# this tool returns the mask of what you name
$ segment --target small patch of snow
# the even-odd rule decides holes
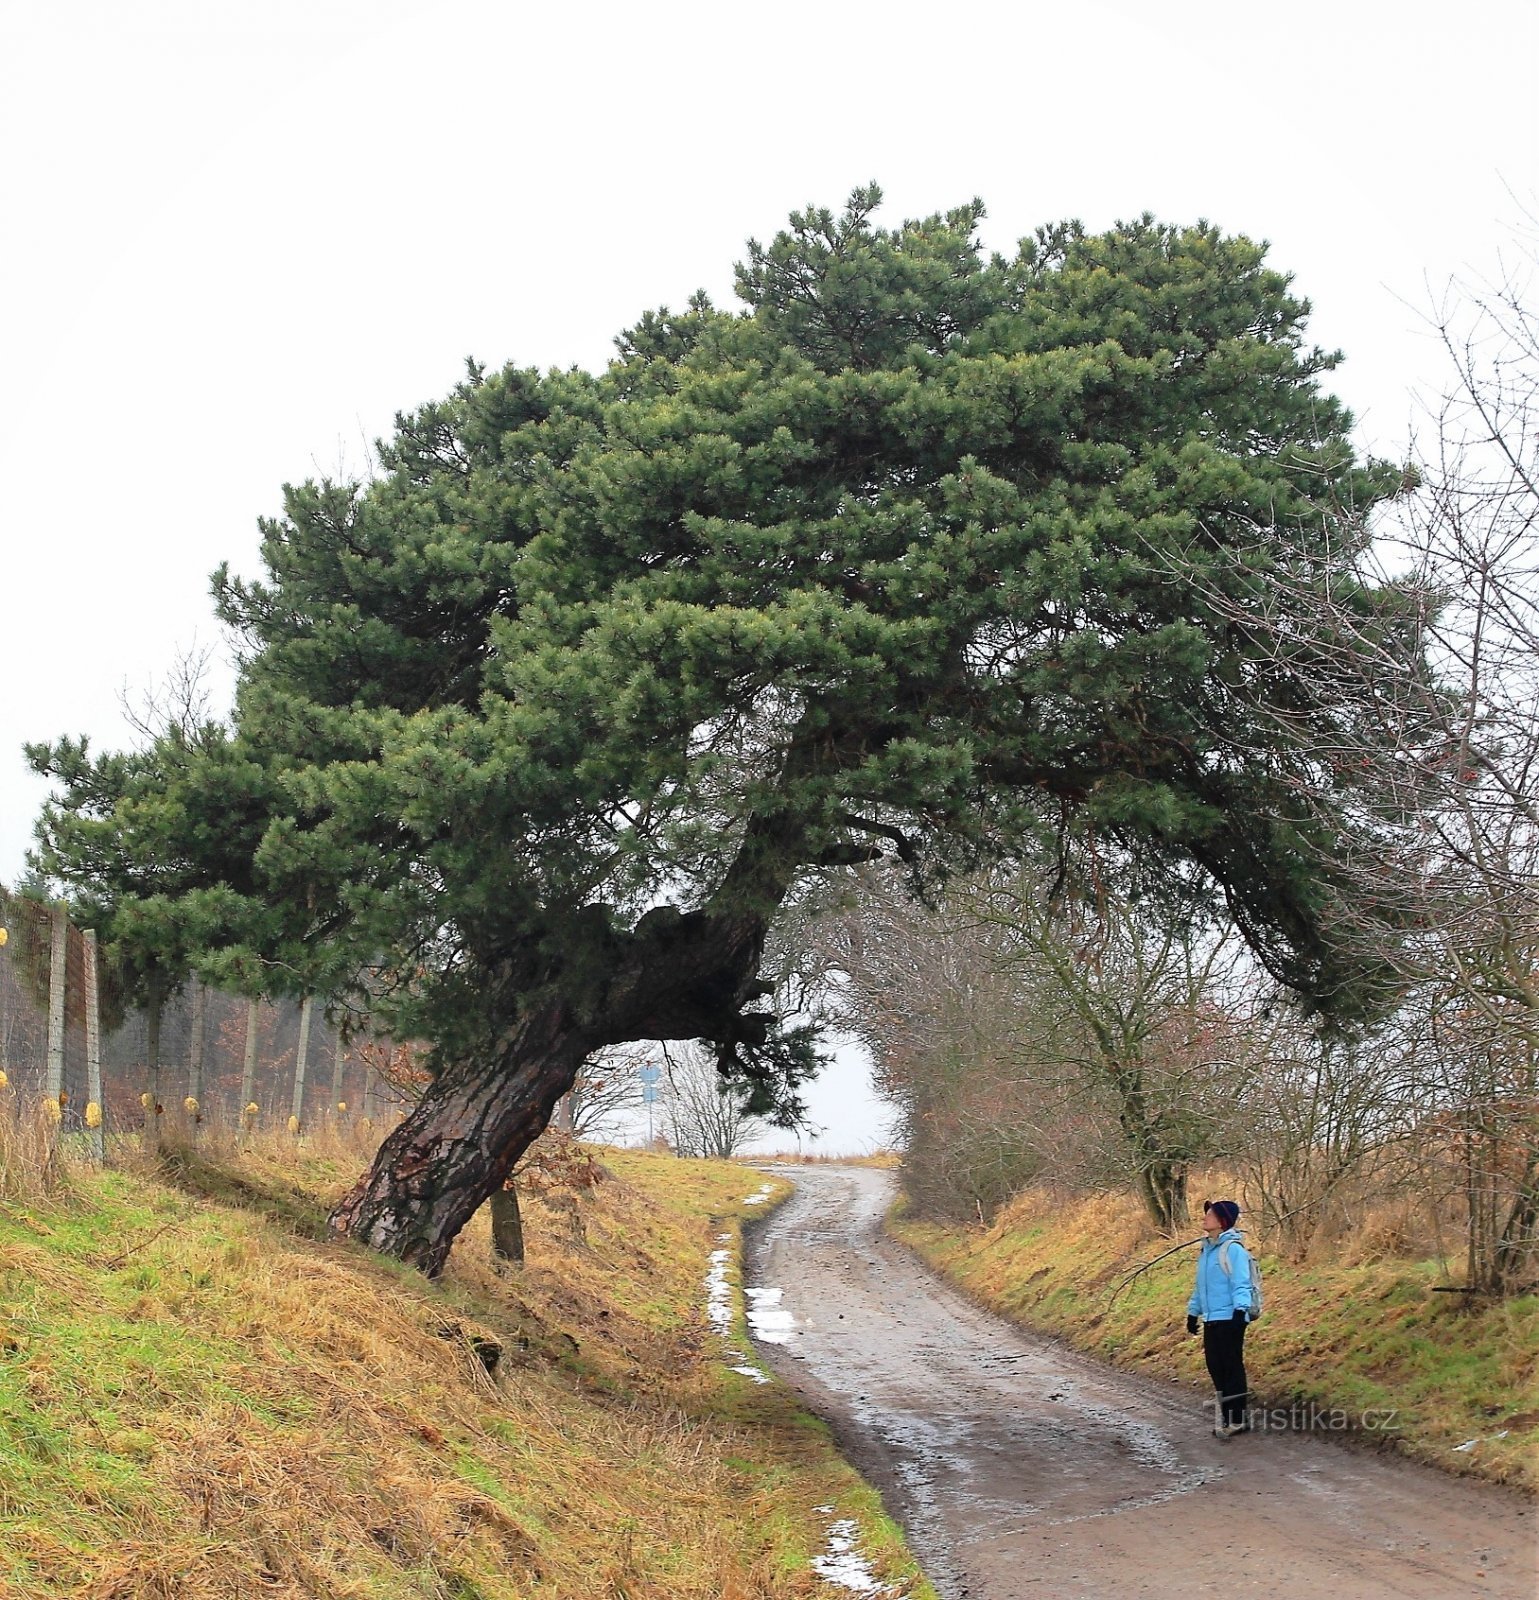
[[[745,1363],[732,1365],[729,1370],[747,1377],[757,1384],[766,1384],[770,1381],[768,1375],[758,1368]]]
[[[744,1198],[742,1204],[747,1205],[755,1205],[762,1204],[768,1200],[773,1193],[773,1184],[766,1184],[759,1191]]]
[[[793,1313],[780,1307],[783,1292],[782,1288],[746,1288],[745,1293],[748,1300],[747,1319],[751,1331],[765,1343],[787,1344],[795,1323]]]
[[[853,1520],[843,1519],[833,1523],[828,1529],[826,1554],[813,1559],[813,1568],[824,1581],[839,1586],[857,1595],[880,1596],[889,1593],[888,1588],[877,1581],[858,1546],[858,1526]]]
[[[1451,1447],[1454,1452],[1470,1452],[1482,1442],[1492,1442],[1509,1436],[1510,1429],[1503,1429],[1489,1436],[1472,1438],[1461,1444]]]
[[[727,1268],[732,1253],[727,1249],[717,1249],[710,1254],[711,1268],[706,1280],[708,1295],[707,1312],[712,1325],[720,1332],[725,1332],[731,1325],[730,1289],[727,1280]]]

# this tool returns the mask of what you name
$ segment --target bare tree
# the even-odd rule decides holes
[[[824,929],[831,964],[842,972],[843,1022],[872,1050],[882,1090],[901,1107],[906,1127],[905,1181],[913,1198],[933,1211],[982,1215],[1039,1174],[1077,1188],[1127,1181],[1138,1191],[1155,1226],[1170,1232],[1187,1222],[1186,1182],[1190,1163],[1215,1149],[1240,1053],[1226,1001],[1240,963],[1237,940],[1193,907],[1141,908],[1087,878],[1072,891],[1044,864],[981,871],[955,880],[929,907],[914,902],[890,873],[867,872],[860,895]]]
[[[1322,864],[1334,883],[1337,927],[1373,949],[1386,975],[1386,1009],[1404,1040],[1414,1038],[1417,1079],[1400,1085],[1425,1119],[1432,1148],[1457,1163],[1468,1210],[1468,1286],[1503,1293],[1533,1280],[1539,1246],[1539,302],[1539,231],[1530,220],[1515,256],[1491,280],[1456,280],[1426,318],[1450,379],[1413,442],[1401,497],[1361,552],[1344,557],[1333,585],[1289,584],[1304,555],[1280,546],[1267,557],[1278,595],[1271,670],[1311,682],[1300,696],[1334,708],[1336,737],[1317,741],[1315,767],[1322,791],[1348,777],[1356,789],[1361,850]],[[1303,767],[1297,797],[1301,819],[1318,803]],[[1230,621],[1257,636],[1256,611]]]
[[[872,1060],[875,1087],[899,1112],[905,1193],[921,1211],[960,1218],[991,1211],[1050,1164],[1059,1175],[1081,1169],[1084,1117],[1076,1107],[1048,1104],[1046,1095],[1028,1089],[1031,1064],[1025,1061],[1016,1021],[1022,1005],[1018,982],[1005,976],[1000,930],[968,923],[944,898],[927,905],[915,899],[891,869],[862,872],[855,890],[821,916],[808,931],[823,973],[825,1015],[865,1046]],[[1051,1056],[1049,1042],[1034,1034],[1039,1056]]]
[[[766,1124],[745,1110],[742,1092],[722,1078],[709,1051],[699,1045],[663,1046],[665,1065],[665,1092],[662,1100],[675,1154],[687,1157],[731,1158],[763,1132]]]
[[[216,652],[212,646],[200,646],[195,639],[191,645],[178,651],[166,673],[158,680],[152,677],[136,697],[124,683],[117,696],[123,716],[147,749],[175,729],[188,739],[202,736],[207,729],[219,726],[208,681]]]
[[[1007,957],[1033,994],[1033,1028],[1050,1027],[1066,1088],[1109,1106],[1118,1131],[1117,1152],[1155,1227],[1168,1234],[1188,1226],[1187,1180],[1192,1163],[1217,1149],[1239,1057],[1235,1021],[1224,1003],[1245,963],[1240,942],[1229,927],[1211,927],[1185,907],[1144,908],[1105,890],[1052,898],[1038,873],[982,883],[971,896],[975,916],[1012,930]]]
[[[1381,1180],[1387,1190],[1405,1185],[1405,1149],[1427,1106],[1416,1090],[1415,1052],[1402,1015],[1364,1036],[1335,1036],[1314,1026],[1269,985],[1261,985],[1235,1021],[1241,1056],[1224,1148],[1240,1170],[1246,1191],[1266,1230],[1281,1248],[1298,1258],[1344,1214],[1347,1198],[1361,1195],[1370,1180]]]
[[[570,1091],[558,1102],[554,1123],[558,1129],[581,1139],[599,1138],[618,1117],[641,1103],[639,1070],[647,1061],[649,1052],[635,1046],[619,1046],[597,1052],[580,1067]]]

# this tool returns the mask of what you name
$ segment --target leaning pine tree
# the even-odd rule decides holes
[[[282,518],[265,525],[261,582],[216,575],[218,608],[246,645],[234,738],[279,776],[283,793],[255,856],[265,895],[312,906],[315,929],[372,966],[371,995],[394,988],[397,1034],[432,1041],[432,1083],[331,1218],[336,1230],[437,1273],[463,1223],[498,1189],[591,1052],[631,1039],[706,1040],[757,1111],[789,1113],[813,1057],[805,1037],[779,1026],[760,967],[773,919],[811,877],[892,853],[924,875],[987,852],[1026,853],[1073,830],[1155,885],[1207,881],[1268,967],[1324,1006],[1361,1005],[1372,978],[1333,937],[1331,864],[1348,856],[1366,810],[1325,756],[1354,711],[1333,685],[1339,654],[1276,614],[1281,595],[1334,584],[1397,472],[1353,460],[1346,413],[1317,384],[1336,359],[1304,342],[1305,306],[1249,240],[1143,220],[1095,237],[1070,224],[1043,231],[1008,259],[978,249],[979,203],[886,232],[873,226],[874,187],[837,216],[811,209],[738,268],[739,314],[696,297],[684,313],[645,315],[604,373],[473,370],[448,398],[398,420],[375,482],[289,489]],[[1397,596],[1355,589],[1337,601],[1394,631]]]

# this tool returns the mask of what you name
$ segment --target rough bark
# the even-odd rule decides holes
[[[1185,1164],[1157,1156],[1149,1159],[1139,1172],[1140,1192],[1152,1221],[1161,1232],[1171,1234],[1184,1230],[1190,1221],[1186,1184]]]
[[[1508,1294],[1531,1285],[1535,1278],[1536,1244],[1539,1240],[1539,1151],[1529,1148],[1525,1169],[1496,1250],[1493,1276],[1498,1292]]]
[[[546,1126],[557,1099],[566,1091],[589,1047],[586,1034],[576,1029],[564,1003],[554,999],[519,1020],[500,1049],[481,1060],[446,1063],[404,1121],[383,1142],[370,1170],[336,1208],[329,1219],[332,1230],[406,1261],[433,1277],[442,1271],[455,1237],[474,1213],[501,1186],[519,1156]]]
[[[370,1170],[331,1213],[331,1230],[404,1260],[433,1277],[443,1270],[454,1239],[478,1208],[501,1189],[516,1162],[549,1123],[559,1098],[570,1090],[583,1061],[599,1046],[636,1039],[750,1037],[756,1022],[740,1008],[759,992],[756,975],[767,923],[757,915],[722,916],[663,909],[649,914],[633,934],[618,939],[602,994],[585,994],[581,1014],[556,980],[526,1002],[518,1018],[482,1058],[445,1063],[406,1119],[384,1140]]]

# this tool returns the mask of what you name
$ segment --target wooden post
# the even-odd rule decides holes
[[[84,984],[87,1073],[87,1102],[85,1110],[85,1122],[88,1134],[88,1149],[91,1160],[99,1164],[104,1160],[104,1142],[100,1042],[100,998],[97,935],[93,928],[83,931],[83,980]]]
[[[346,1048],[343,1034],[340,1028],[336,1034],[331,1087],[330,1115],[335,1119],[342,1114],[342,1091]]]
[[[523,1263],[525,1256],[524,1234],[518,1196],[514,1181],[510,1178],[503,1187],[491,1195],[492,1238],[494,1262]]]
[[[207,990],[201,980],[194,978],[192,983],[187,1095],[184,1104],[190,1137],[196,1140],[198,1127],[202,1119]]]
[[[256,1117],[248,1109],[253,1103],[254,1083],[257,1052],[259,1012],[259,1000],[252,998],[248,1000],[244,1054],[237,1124],[244,1135],[254,1123]]]
[[[146,1003],[146,1047],[148,1088],[143,1098],[145,1109],[145,1148],[152,1152],[158,1152],[160,1145],[160,1062],[161,1028],[164,997],[164,979],[159,969],[153,969],[148,977]]]
[[[303,1100],[313,1008],[313,995],[306,994],[301,1006],[290,1122],[290,1132],[298,1136],[303,1126],[302,1118]]]
[[[67,905],[60,901],[52,907],[52,934],[48,1018],[48,1039],[45,1090],[45,1102],[51,1102],[51,1108],[47,1112],[50,1122],[57,1124],[62,1107],[68,934],[69,926]]]

